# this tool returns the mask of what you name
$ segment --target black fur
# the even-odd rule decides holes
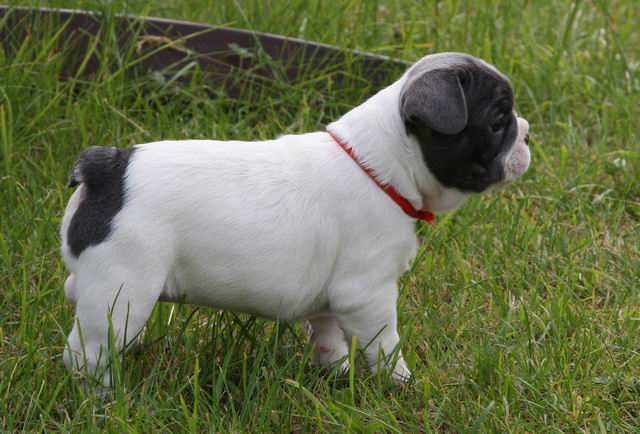
[[[517,123],[513,108],[513,92],[509,81],[499,73],[469,57],[437,68],[425,71],[416,70],[419,77],[411,77],[401,94],[400,103],[401,115],[408,133],[414,135],[419,142],[427,166],[442,185],[468,192],[481,192],[493,184],[504,180],[505,172],[501,159],[513,144],[517,136]],[[464,102],[465,114],[461,115],[461,96]]]
[[[92,147],[82,152],[77,161],[69,183],[69,187],[82,183],[84,188],[79,206],[72,218],[67,233],[67,242],[73,255],[79,256],[82,251],[89,246],[98,244],[107,238],[111,232],[111,224],[113,219],[121,209],[124,202],[125,188],[124,184],[127,167],[136,148],[121,149],[115,148]]]

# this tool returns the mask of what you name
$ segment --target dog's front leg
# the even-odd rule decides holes
[[[356,336],[358,348],[363,350],[368,365],[374,373],[379,369],[384,368],[390,369],[393,380],[398,383],[406,382],[410,378],[411,374],[402,356],[400,349],[394,353],[399,342],[399,337],[396,326],[396,304],[397,292],[394,287],[393,293],[370,299],[345,313],[337,314],[336,318],[348,341],[354,336]]]
[[[312,364],[319,366],[329,366],[339,361],[347,356],[349,349],[345,340],[345,336],[343,331],[339,326],[334,315],[327,314],[308,319],[311,328],[310,335],[310,340],[313,347],[313,351]],[[343,374],[349,370],[349,362],[346,358],[341,365],[340,370]]]

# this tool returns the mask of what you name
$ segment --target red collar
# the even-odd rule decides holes
[[[333,139],[384,192],[408,215],[416,219],[426,221],[432,224],[435,224],[435,216],[431,211],[425,210],[416,210],[414,206],[404,197],[397,192],[391,185],[381,183],[376,177],[372,170],[361,163],[355,155],[352,148],[344,141],[332,132],[328,132]]]

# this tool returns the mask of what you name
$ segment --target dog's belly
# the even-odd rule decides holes
[[[185,253],[180,256],[163,292],[162,300],[194,304],[253,314],[269,318],[287,320],[301,319],[323,310],[327,307],[326,287],[331,278],[329,258],[308,257],[304,261],[305,253],[300,251],[296,261],[287,260],[286,255],[279,255],[276,249],[269,257],[254,261],[237,256],[237,249],[232,245],[221,246],[209,245],[208,250],[213,254],[202,257]],[[295,245],[288,248],[295,249]]]
[[[255,315],[269,319],[290,321],[303,319],[326,311],[326,299],[322,291],[311,291],[305,287],[300,289],[300,297],[290,293],[286,294],[276,288],[271,288],[264,290],[240,286],[236,287],[229,285],[229,283],[212,282],[202,287],[191,286],[187,289],[176,288],[174,292],[164,291],[160,297],[160,301],[191,304]],[[309,296],[306,300],[304,296]]]
[[[179,242],[173,272],[176,297],[186,302],[253,314],[271,318],[290,319],[302,318],[320,309],[327,303],[325,290],[332,277],[332,266],[335,261],[337,237],[329,228],[320,228],[320,232],[296,227],[295,220],[283,216],[281,225],[275,226],[253,225],[240,226],[233,220],[200,218],[196,217],[191,220],[188,231],[180,231],[179,238],[187,242]]]

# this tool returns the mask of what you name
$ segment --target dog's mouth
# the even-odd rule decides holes
[[[529,136],[529,123],[523,118],[517,118],[518,134],[514,144],[506,155],[504,160],[505,176],[505,182],[509,183],[512,182],[523,174],[528,168],[530,163]]]

